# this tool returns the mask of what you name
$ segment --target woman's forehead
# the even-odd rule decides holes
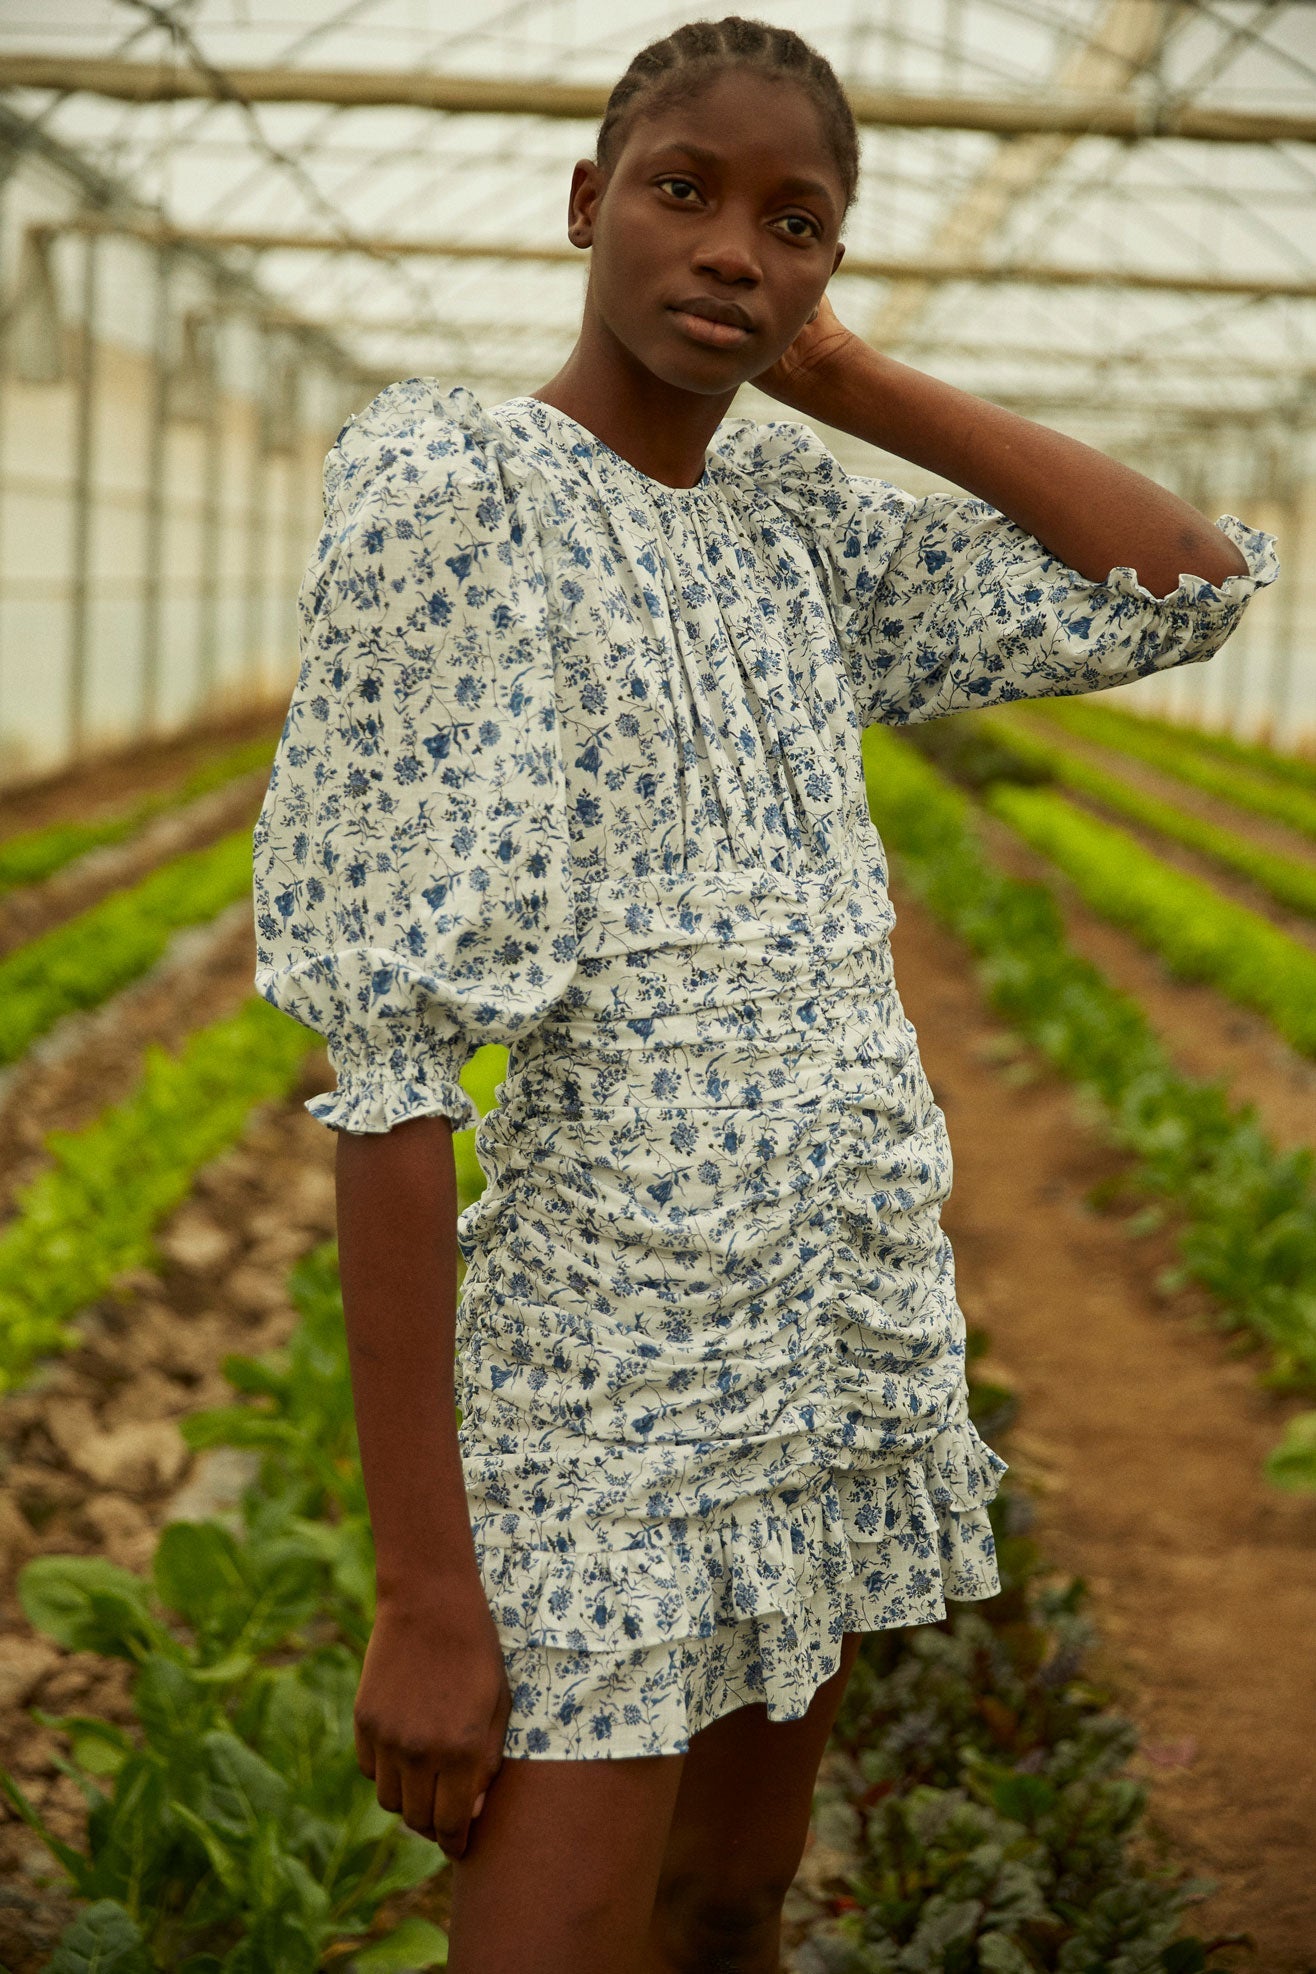
[[[732,103],[711,101],[718,84],[731,79],[719,75],[693,98],[668,106],[656,104],[651,112],[640,103],[627,147],[638,165],[648,165],[675,152],[710,170],[755,170],[793,180],[795,189],[830,196],[838,173],[819,110],[806,91],[797,86],[781,93],[767,122],[759,112],[737,115]]]

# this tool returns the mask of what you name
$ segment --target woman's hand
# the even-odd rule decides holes
[[[860,340],[839,321],[825,293],[813,313],[788,347],[773,365],[749,381],[766,394],[799,411],[810,412],[812,393],[823,373],[834,374],[839,359],[843,361],[846,348]]]
[[[430,1595],[378,1603],[354,1708],[356,1755],[362,1772],[375,1781],[380,1807],[402,1815],[409,1828],[437,1843],[451,1860],[462,1857],[468,1845],[470,1826],[499,1767],[511,1699],[499,1637],[480,1586],[439,1598]]]

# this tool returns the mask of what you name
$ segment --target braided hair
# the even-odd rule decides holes
[[[843,182],[846,213],[854,201],[859,175],[859,146],[854,116],[839,79],[827,59],[792,30],[733,15],[717,21],[702,20],[686,23],[638,52],[612,90],[597,134],[595,163],[610,170],[636,117],[691,102],[716,73],[740,66],[796,82],[812,96]]]

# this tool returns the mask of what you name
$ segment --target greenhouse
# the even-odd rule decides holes
[[[300,1974],[322,1968],[825,1974],[1309,1974],[1316,1961],[1316,1590],[1316,6],[1277,0],[767,0],[749,21],[619,0],[0,0],[0,1973]],[[486,1629],[504,1711],[474,1780],[401,1784],[379,1705],[405,1462],[448,1361]],[[812,230],[747,234],[740,190],[799,141],[822,166],[777,203]],[[637,1773],[687,1776],[651,1855]],[[675,131],[665,176],[641,180],[635,133]],[[416,1291],[436,1187],[445,1213],[437,1277]],[[443,1686],[432,1639],[390,1691]],[[736,352],[796,311],[758,367]],[[410,1516],[440,1469],[417,1453]]]

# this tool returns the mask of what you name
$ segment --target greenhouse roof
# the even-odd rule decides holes
[[[1316,373],[1316,7],[1251,0],[923,0],[811,0],[809,7],[764,2],[756,17],[802,31],[836,66],[861,117],[862,179],[831,296],[842,320],[886,350],[975,392],[1134,450],[1152,429],[1195,443],[1224,425],[1285,436],[1306,431]],[[170,7],[151,0],[10,0],[0,10],[0,75],[10,109],[123,187],[139,202],[142,226],[209,243],[297,320],[325,326],[366,377],[440,372],[496,397],[537,386],[557,370],[575,339],[587,263],[565,240],[571,165],[591,153],[603,100],[635,51],[693,14],[618,0],[514,0],[474,15],[443,0],[180,0]]]

